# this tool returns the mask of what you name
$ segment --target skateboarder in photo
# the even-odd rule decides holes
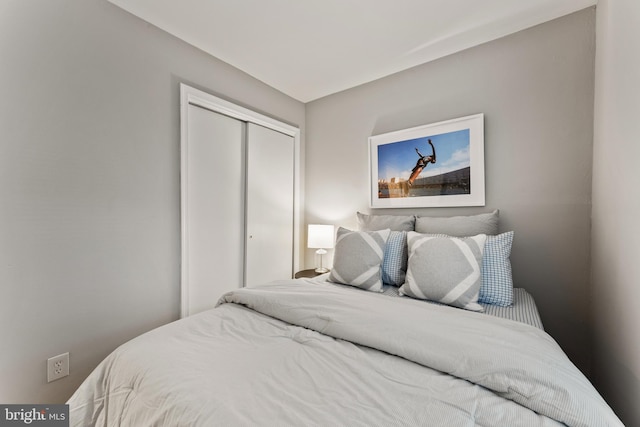
[[[430,163],[436,163],[436,153],[435,148],[430,139],[429,138],[428,142],[432,149],[432,154],[428,156],[423,156],[420,152],[416,146],[415,150],[417,154],[418,154],[419,158],[415,166],[412,170],[412,172],[407,182],[409,185],[413,185],[413,183],[424,168]]]

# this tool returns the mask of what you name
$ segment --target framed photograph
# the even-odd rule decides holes
[[[484,114],[469,116],[369,137],[371,201],[371,208],[485,206],[484,161]]]

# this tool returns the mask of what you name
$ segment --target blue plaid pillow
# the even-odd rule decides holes
[[[383,283],[389,285],[400,286],[404,283],[407,266],[407,260],[408,256],[407,247],[407,231],[391,231],[384,250],[384,256],[382,264],[382,279]]]
[[[510,256],[514,234],[515,232],[511,231],[493,236],[487,236],[487,240],[485,244],[482,269],[482,283],[479,295],[479,302],[501,306],[508,306],[513,304],[513,287],[512,272],[510,260]]]

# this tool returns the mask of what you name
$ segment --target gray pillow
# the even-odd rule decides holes
[[[392,231],[414,231],[415,227],[415,216],[377,215],[370,215],[357,212],[358,229],[362,231],[374,231],[388,229]]]
[[[381,266],[383,259],[385,245],[390,234],[390,229],[375,231],[351,231],[340,227],[337,232],[334,257],[333,267],[329,276],[329,281],[353,286],[380,293],[383,289],[381,274]]]
[[[483,234],[467,238],[428,236],[414,232],[408,232],[408,240],[409,258],[405,282],[399,290],[399,294],[421,299],[426,299],[473,311],[483,311],[483,307],[478,304],[479,293],[482,280],[482,264],[484,248],[487,236]]]
[[[513,303],[513,284],[512,271],[510,257],[514,233],[512,230],[495,236],[488,235],[485,243],[482,264],[482,283],[480,288],[478,301],[481,303],[502,306],[511,306]],[[429,236],[438,237],[450,237],[443,234],[429,234]],[[384,267],[385,263],[383,260],[383,281],[384,279]],[[391,236],[386,246],[388,247],[391,240]]]
[[[432,217],[420,216],[416,218],[415,231],[420,233],[441,234],[458,237],[474,236],[479,234],[498,235],[499,210],[495,210],[489,213],[467,216],[439,217]]]

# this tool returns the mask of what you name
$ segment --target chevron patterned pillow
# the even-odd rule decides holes
[[[409,231],[408,236],[409,259],[405,282],[399,290],[399,294],[421,299],[426,299],[473,311],[484,311],[478,303],[479,292],[482,281],[482,264],[484,248],[487,236],[483,234],[464,238],[432,236]]]
[[[383,259],[385,246],[390,233],[389,229],[377,231],[351,231],[341,227],[337,230],[333,267],[329,277],[329,281],[353,286],[376,292],[382,292],[383,288],[381,273],[381,266]]]

